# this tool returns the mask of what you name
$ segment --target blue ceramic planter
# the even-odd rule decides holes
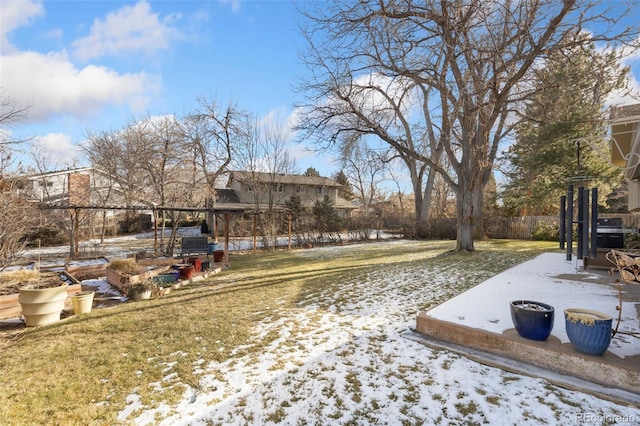
[[[596,311],[582,309],[565,309],[565,323],[567,335],[576,350],[583,354],[600,356],[606,352],[610,344],[612,336],[612,316]]]
[[[167,272],[155,276],[153,277],[153,281],[158,285],[159,285],[176,282],[178,277],[178,272]]]
[[[521,337],[533,340],[543,341],[547,339],[551,333],[554,323],[554,310],[553,306],[539,302],[524,300],[517,300],[510,303],[511,316],[515,329]]]

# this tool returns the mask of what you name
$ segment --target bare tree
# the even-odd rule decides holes
[[[23,140],[14,139],[11,135],[10,130],[16,123],[27,118],[30,106],[19,106],[17,101],[13,98],[4,94],[4,90],[0,87],[0,152],[6,152],[9,148],[9,146],[21,143]]]
[[[36,144],[32,146],[31,155],[37,175],[37,182],[41,193],[37,195],[42,201],[43,204],[51,204],[60,207],[71,207],[73,203],[70,176],[68,176],[64,183],[64,189],[50,187],[49,174],[58,171],[58,164],[42,146]],[[46,209],[45,224],[54,226],[62,233],[68,236],[69,241],[70,257],[75,259],[79,254],[79,241],[77,240],[75,231],[80,229],[80,227],[87,227],[92,221],[92,213],[86,210],[82,211],[75,208],[59,208],[55,209]],[[78,194],[79,198],[84,198],[86,193]]]
[[[247,138],[248,120],[248,114],[232,103],[223,108],[217,101],[199,98],[199,107],[196,111],[186,116],[183,122],[184,150],[192,154],[191,160],[194,166],[192,178],[194,191],[196,187],[206,198],[207,206],[214,206],[216,199],[215,188],[218,180],[226,172],[235,154],[235,146]],[[217,222],[213,214],[209,212],[207,220],[213,227],[212,231],[217,238]],[[198,184],[199,178],[203,177],[203,184]]]
[[[0,270],[12,262],[20,258],[22,251],[28,242],[26,238],[31,228],[37,226],[38,208],[32,201],[33,197],[29,192],[29,187],[24,180],[20,178],[21,171],[11,174],[10,170],[14,162],[11,150],[6,146],[0,145]],[[0,128],[10,124],[6,121],[0,121]],[[12,120],[6,116],[1,120]]]
[[[106,205],[109,199],[122,201],[133,210],[127,212],[131,220],[135,219],[133,208],[141,205],[151,207],[155,215],[160,212],[160,240],[156,239],[155,251],[169,254],[173,253],[178,226],[182,216],[179,207],[192,207],[194,203],[202,204],[203,196],[198,202],[194,188],[198,186],[194,181],[194,164],[184,139],[183,126],[174,116],[168,115],[148,118],[136,121],[120,131],[89,135],[85,149],[92,164],[105,171],[109,177],[110,187],[108,191],[103,191],[99,200]],[[165,243],[165,227],[168,219],[172,222],[171,234]]]
[[[295,172],[295,164],[289,153],[288,144],[290,139],[289,130],[284,121],[279,115],[269,116],[261,122],[253,120],[247,130],[246,137],[237,147],[237,156],[233,164],[246,173],[242,174],[245,183],[251,186],[256,211],[259,212],[258,223],[265,247],[270,248],[276,246],[275,238],[282,225],[277,207],[286,203],[282,189],[282,176]]]
[[[92,165],[109,175],[109,188],[103,191],[99,201],[106,204],[110,202],[117,205],[132,208],[132,210],[126,210],[123,225],[127,228],[129,224],[135,222],[136,214],[132,207],[140,205],[140,200],[144,199],[150,185],[148,175],[141,166],[144,162],[147,153],[139,147],[140,139],[140,126],[145,125],[133,120],[124,129],[88,134],[86,144],[82,147]]]
[[[606,43],[611,48],[623,45],[636,50],[638,42],[638,26],[612,30],[622,17],[633,11],[613,2],[604,11],[599,2],[570,0],[559,2],[553,0],[490,2],[478,0],[429,0],[421,2],[384,0],[379,2],[335,0],[305,14],[311,20],[306,32],[310,48],[306,58],[313,75],[302,84],[309,92],[305,129],[334,143],[342,142],[345,134],[359,133],[375,135],[400,155],[423,163],[440,174],[455,192],[457,208],[457,249],[471,251],[482,223],[483,189],[489,179],[499,145],[512,130],[518,105],[531,94],[526,82],[538,60],[556,50],[585,42]],[[385,101],[363,106],[363,96],[373,93]],[[442,148],[454,173],[442,167],[437,154]],[[581,35],[589,29],[587,40]]]
[[[111,204],[117,204],[111,200],[116,190],[118,165],[116,151],[118,145],[111,140],[114,136],[111,132],[103,131],[99,133],[88,133],[85,135],[88,143],[82,146],[82,148],[93,166],[101,168],[104,173],[104,178],[100,183],[95,180],[93,182],[93,193],[98,204],[105,207]],[[103,243],[105,238],[107,221],[107,208],[101,210],[102,222],[100,233],[100,242]]]
[[[367,213],[372,202],[381,195],[380,185],[385,179],[384,173],[387,168],[387,163],[378,153],[369,149],[363,142],[346,146],[347,150],[341,153],[341,161],[343,165],[343,169],[362,206],[363,212]]]
[[[181,218],[181,210],[173,210],[183,206],[192,207],[197,204],[202,205],[204,198],[193,190],[199,186],[194,176],[195,165],[189,159],[189,154],[184,139],[183,128],[180,122],[173,115],[167,115],[148,118],[140,123],[135,129],[136,148],[139,152],[140,166],[145,172],[149,188],[145,197],[148,201],[161,206],[160,213],[161,218],[160,239],[155,239],[155,252],[161,252],[171,255],[174,251],[178,228]],[[165,245],[165,232],[167,219],[170,219],[172,225],[170,235]]]
[[[213,196],[217,179],[227,171],[228,167],[232,160],[234,152],[234,145],[247,138],[248,114],[232,104],[222,107],[214,100],[208,101],[201,98],[199,102],[200,106],[198,110],[190,114],[185,118],[183,131],[187,145],[193,153],[193,160],[205,177],[206,188]]]

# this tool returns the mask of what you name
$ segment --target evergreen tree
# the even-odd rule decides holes
[[[342,186],[339,189],[339,196],[349,201],[353,200],[355,197],[352,186],[348,178],[345,173],[341,170],[334,175],[333,179]]]
[[[316,229],[320,232],[328,232],[339,231],[341,224],[341,220],[334,207],[334,204],[328,195],[324,195],[323,201],[317,200],[313,208],[313,213],[316,223]]]
[[[305,171],[304,176],[317,177],[321,176],[317,169],[314,168],[314,167],[310,167]]]
[[[603,117],[605,99],[612,91],[623,87],[629,70],[620,66],[611,53],[597,51],[592,44],[572,51],[557,52],[548,58],[544,67],[535,72],[535,84],[539,88],[538,95],[523,108],[527,119],[517,127],[516,141],[505,155],[511,166],[506,174],[509,179],[502,196],[507,214],[534,215],[557,214],[559,207],[560,196],[565,194],[569,183],[599,188],[599,204],[604,205],[613,188],[621,183],[621,171],[609,163],[609,154]]]

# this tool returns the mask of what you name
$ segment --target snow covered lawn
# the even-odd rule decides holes
[[[413,260],[408,255],[399,263],[371,260],[372,266],[336,282],[328,270],[326,285],[302,288],[294,308],[283,302],[281,309],[274,308],[253,327],[254,343],[233,349],[232,356],[218,363],[203,355],[191,367],[199,379],[196,386],[185,384],[172,370],[186,354],[179,352],[161,361],[166,364],[166,377],[153,385],[159,390],[172,387],[183,389],[182,399],[176,406],[158,402],[152,406],[143,405],[136,389],[131,389],[126,408],[119,413],[118,420],[142,425],[269,424],[305,425],[432,424],[559,424],[640,424],[640,408],[619,405],[584,394],[556,387],[543,380],[517,375],[476,363],[453,353],[432,349],[402,337],[402,333],[414,327],[416,314],[441,303],[494,274],[480,267],[465,269],[465,257],[443,254],[435,261]],[[369,244],[298,251],[296,256],[327,260],[342,258],[354,250],[367,250]],[[241,278],[241,271],[224,274],[230,283]],[[504,264],[514,261],[505,255]],[[385,244],[406,244],[400,241]]]

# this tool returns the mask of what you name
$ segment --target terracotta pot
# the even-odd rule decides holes
[[[191,257],[189,258],[188,259],[188,263],[190,263],[194,268],[196,272],[198,272],[202,271],[202,262],[200,258],[195,257]]]
[[[192,278],[193,277],[194,269],[193,265],[188,264],[190,265],[181,265],[178,269],[180,275],[180,279],[187,280]]]
[[[213,252],[214,260],[216,262],[222,262],[224,259],[224,250],[217,250]]]

